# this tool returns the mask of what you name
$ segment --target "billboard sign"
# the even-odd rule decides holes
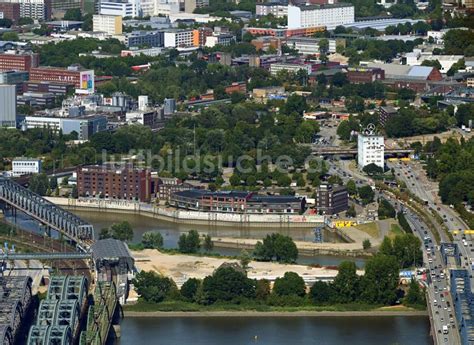
[[[86,90],[91,93],[94,93],[95,89],[94,78],[94,70],[87,70],[89,71],[84,71],[80,73],[80,89],[85,90]]]

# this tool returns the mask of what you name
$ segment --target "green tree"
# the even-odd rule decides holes
[[[191,230],[186,234],[184,233],[180,235],[178,242],[178,247],[180,252],[185,253],[195,253],[199,251],[200,247],[200,242],[199,233],[195,230]]]
[[[370,163],[362,168],[363,172],[370,176],[380,175],[384,173],[384,169],[374,163]]]
[[[397,291],[399,280],[399,267],[395,258],[391,256],[381,255],[377,255],[367,260],[365,267],[365,274],[361,282],[362,288],[361,297],[366,303],[390,305],[394,304],[397,299]]]
[[[348,180],[347,184],[346,182],[346,187],[349,195],[355,195],[357,192],[357,187],[355,181],[351,179],[352,180]]]
[[[204,239],[203,247],[205,251],[209,252],[213,250],[214,246],[214,244],[210,235],[208,234],[207,234]]]
[[[426,300],[425,295],[419,284],[416,280],[412,279],[410,283],[408,291],[406,295],[403,300],[403,304],[410,307],[425,308],[426,306]]]
[[[239,259],[240,263],[242,267],[242,268],[247,269],[249,264],[250,263],[252,258],[251,257],[249,253],[244,249],[243,249],[240,254]]]
[[[363,249],[366,250],[370,249],[371,247],[371,243],[369,239],[365,239],[363,242]]]
[[[396,214],[396,212],[394,208],[391,204],[391,203],[384,199],[381,199],[379,203],[378,210],[378,215],[379,219],[395,218]]]
[[[374,198],[375,194],[371,187],[366,185],[367,186],[363,186],[358,189],[358,193],[364,204],[366,205],[372,202]]]
[[[177,294],[177,288],[175,284],[172,279],[162,276],[152,271],[148,272],[142,271],[137,273],[135,277],[132,282],[136,291],[141,298],[148,302],[158,303],[161,302],[168,297],[170,297]]]
[[[121,221],[123,222],[117,223],[112,225],[110,229],[113,235],[111,236],[114,238],[124,242],[131,241],[133,238],[133,229],[130,224],[130,223],[126,221]]]
[[[304,297],[306,293],[306,288],[305,283],[302,277],[300,277],[297,273],[293,272],[286,272],[283,277],[280,277],[276,279],[274,284],[273,291],[277,296],[295,296]]]
[[[102,228],[99,233],[99,240],[107,239],[108,238],[112,238],[113,234],[111,233],[109,228]]]
[[[353,218],[357,216],[356,209],[355,211],[355,206],[353,205],[351,205],[346,212],[346,216],[348,217],[352,217]]]
[[[270,294],[271,290],[269,281],[265,279],[261,279],[257,281],[256,286],[256,291],[255,296],[256,294],[256,299],[262,301],[266,301],[266,300]]]
[[[35,174],[30,178],[29,185],[29,189],[33,192],[41,196],[45,196],[47,191],[49,187],[49,180],[46,174],[42,173],[40,174]]]
[[[229,266],[224,267],[220,267],[214,272],[212,276],[207,276],[203,282],[203,292],[205,296],[206,303],[211,304],[220,301],[231,301],[239,297],[250,298],[255,298],[255,286],[254,281],[250,279],[241,271]]]
[[[198,300],[196,299],[198,291],[201,286],[201,282],[199,279],[193,278],[189,278],[182,286],[180,290],[181,295],[188,301],[192,302],[196,302]]]
[[[67,10],[64,16],[64,20],[75,21],[81,21],[82,19],[82,14],[80,9],[78,8],[74,8],[76,9],[71,9]]]
[[[275,233],[266,236],[262,241],[264,242],[258,241],[255,247],[254,255],[257,260],[266,261],[270,261],[274,259],[279,262],[283,262],[288,263],[295,262],[298,256],[298,250],[295,243],[289,236],[285,236],[277,233]]]
[[[321,281],[316,281],[311,288],[309,293],[314,304],[319,305],[323,305],[331,303],[331,302],[334,298],[334,292],[332,287],[329,283]]]
[[[34,22],[32,18],[28,17],[23,17],[18,20],[18,25],[26,25],[33,24]]]
[[[394,254],[392,243],[392,240],[388,237],[384,237],[379,249],[379,253],[382,255],[390,256]]]
[[[14,32],[5,32],[1,37],[3,41],[19,41],[19,38],[18,33]]]
[[[344,261],[339,264],[338,273],[334,280],[333,284],[333,288],[335,293],[335,298],[336,302],[341,303],[350,303],[356,301],[359,295],[360,291],[359,283],[359,278],[356,272],[356,266],[354,262]]]
[[[163,238],[161,234],[162,233],[150,231],[149,232],[145,232],[142,237],[142,243],[144,247],[144,248],[151,249],[159,249],[163,247]]]

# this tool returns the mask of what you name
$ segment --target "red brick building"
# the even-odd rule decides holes
[[[245,82],[235,82],[225,88],[225,93],[230,95],[231,94],[236,92],[239,93],[246,93],[247,89],[247,86]]]
[[[358,84],[365,83],[369,83],[374,82],[378,80],[385,80],[385,71],[380,68],[369,68],[359,67],[357,68],[348,68],[347,77],[350,82]]]
[[[73,84],[77,88],[81,88],[85,89],[84,84],[83,76],[86,76],[93,81],[94,77],[94,70],[85,70],[81,68],[73,67],[66,68],[50,67],[36,67],[30,69],[30,81],[43,82],[57,82],[62,83]]]
[[[2,2],[0,2],[0,13],[3,13],[3,18],[12,20],[15,24],[20,18],[20,4],[18,3]]]
[[[33,53],[4,53],[0,55],[0,71],[9,71],[13,70],[20,71],[30,71],[30,69],[39,66],[39,54]]]
[[[79,196],[96,196],[113,199],[136,200],[146,202],[150,200],[151,192],[151,172],[145,169],[139,169],[128,166],[103,165],[105,166],[87,166],[78,168],[77,173],[77,186]]]

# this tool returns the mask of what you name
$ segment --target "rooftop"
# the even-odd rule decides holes
[[[354,5],[349,3],[338,3],[334,4],[320,4],[306,5],[302,5],[296,6],[294,7],[299,7],[300,9],[304,11],[309,10],[326,9],[333,8],[354,7]]]

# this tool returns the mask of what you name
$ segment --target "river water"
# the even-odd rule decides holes
[[[433,344],[432,340],[429,335],[429,322],[428,317],[408,316],[382,317],[246,317],[206,317],[132,318],[126,318],[122,321],[121,328],[122,338],[115,343],[118,345],[258,345],[403,345],[429,345]]]
[[[155,231],[161,233],[164,239],[164,248],[176,248],[179,237],[181,233],[186,232],[192,229],[209,233],[214,238],[220,237],[262,238],[267,234],[274,232],[278,232],[290,236],[296,240],[310,241],[314,239],[314,235],[311,229],[258,229],[247,230],[237,229],[230,227],[218,227],[210,229],[204,226],[178,224],[164,221],[144,216],[134,214],[77,210],[71,210],[76,214],[93,225],[97,234],[102,228],[111,226],[113,224],[122,221],[128,221],[134,229],[134,242],[140,242],[143,234],[148,231]],[[355,262],[358,267],[364,267],[364,259],[343,257],[325,256],[300,256],[297,263],[306,264],[318,264],[324,266],[337,266],[342,260],[350,260]],[[241,249],[221,248],[215,247],[213,251],[222,255],[227,255],[232,256],[240,254]],[[328,231],[324,231],[323,235],[324,241],[331,242],[341,242],[337,235]]]

